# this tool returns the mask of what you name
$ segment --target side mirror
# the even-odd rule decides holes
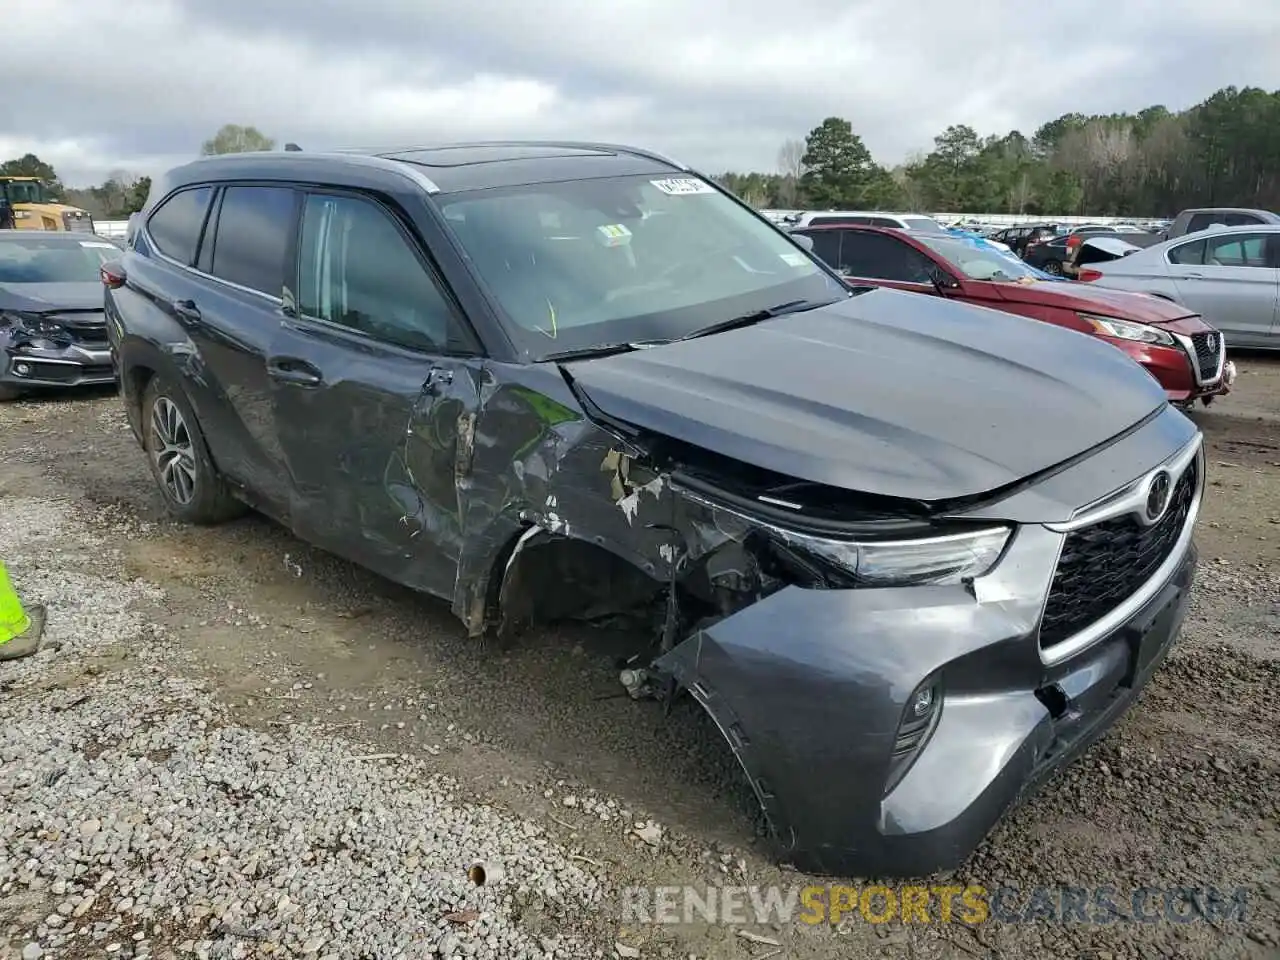
[[[814,249],[814,243],[812,237],[805,234],[790,234],[791,238],[796,245],[809,252],[812,253]]]

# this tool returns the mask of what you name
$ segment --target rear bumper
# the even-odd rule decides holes
[[[116,371],[109,349],[74,345],[63,348],[42,348],[8,345],[0,355],[0,384],[26,389],[37,389],[110,384],[116,382]]]

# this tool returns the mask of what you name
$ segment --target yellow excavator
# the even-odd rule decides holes
[[[91,215],[83,209],[60,202],[41,179],[33,177],[0,175],[0,226],[32,230],[94,232],[94,224]],[[13,224],[6,223],[11,218]]]

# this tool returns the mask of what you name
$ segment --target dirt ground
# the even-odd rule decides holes
[[[139,579],[163,588],[167,599],[148,614],[181,644],[184,671],[213,685],[239,722],[284,738],[299,723],[360,744],[364,750],[422,754],[484,801],[545,822],[549,832],[601,866],[609,888],[709,882],[795,886],[805,879],[773,865],[762,852],[746,799],[717,741],[691,711],[630,702],[617,684],[616,657],[630,651],[630,638],[600,628],[556,628],[506,648],[470,641],[442,603],[419,597],[306,545],[254,515],[213,530],[171,524],[113,394],[50,397],[0,406],[0,512],[7,497],[43,497],[91,503],[94,527],[112,536],[121,580]],[[635,945],[649,958],[869,957],[885,952],[917,957],[1272,957],[1280,955],[1280,740],[1276,735],[1280,681],[1280,359],[1244,356],[1235,393],[1194,417],[1207,435],[1211,481],[1198,531],[1202,568],[1190,619],[1173,656],[1133,712],[1081,760],[1003,822],[953,881],[1022,889],[1111,886],[1124,898],[1136,887],[1248,889],[1245,920],[1093,924],[1053,922],[947,924],[748,927],[756,941],[727,926],[620,925],[615,904],[592,917],[569,918],[612,955],[614,940]],[[618,829],[565,804],[566,798],[614,798],[631,818],[651,817],[667,831],[662,847],[641,853]]]

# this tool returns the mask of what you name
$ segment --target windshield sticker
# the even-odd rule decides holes
[[[715,193],[714,187],[701,180],[696,178],[669,178],[649,181],[653,186],[665,194],[673,196],[678,196]]]
[[[98,241],[80,241],[80,245],[85,248],[116,249],[114,245],[106,242]]]
[[[631,232],[625,225],[619,224],[610,224],[597,226],[596,240],[606,247],[617,247],[629,244],[632,236]]]
[[[779,255],[783,262],[790,266],[795,267],[805,266],[810,262],[804,254],[787,252]]]

